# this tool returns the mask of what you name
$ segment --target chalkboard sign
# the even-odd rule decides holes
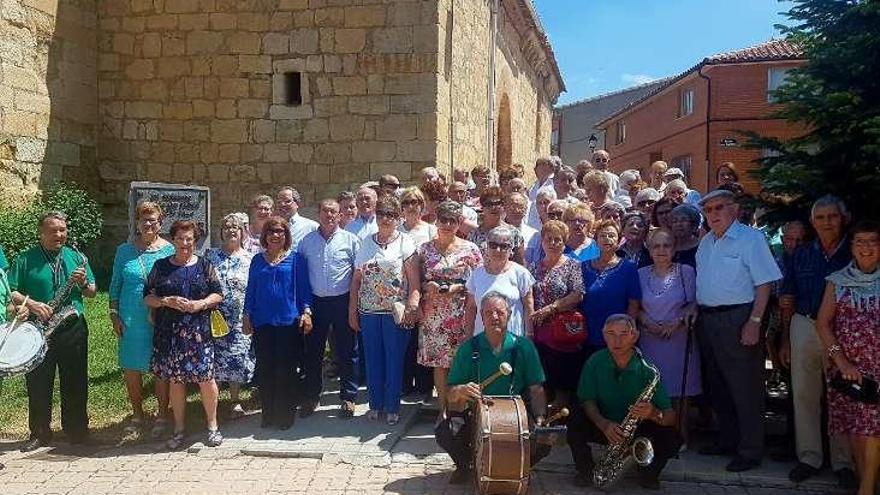
[[[148,182],[132,182],[130,186],[129,201],[129,225],[130,239],[134,238],[136,233],[135,210],[136,205],[142,201],[150,201],[160,203],[165,216],[162,222],[160,233],[168,240],[171,225],[178,220],[190,220],[195,222],[200,228],[202,235],[197,246],[197,253],[203,253],[206,248],[210,247],[210,191],[208,187]]]

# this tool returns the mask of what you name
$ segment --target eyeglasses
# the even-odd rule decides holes
[[[567,223],[582,225],[589,224],[590,222],[589,220],[580,218],[575,218],[567,220]]]
[[[395,220],[399,217],[399,214],[396,212],[384,210],[380,210],[376,212],[376,216],[379,217]]]
[[[548,219],[557,220],[561,220],[564,213],[560,212],[547,212],[547,215]]]
[[[497,250],[507,250],[511,249],[511,244],[505,243],[501,243],[493,241],[488,241],[486,246],[490,249]]]
[[[605,158],[599,158],[594,160],[595,163],[608,163],[609,161],[609,159]]]
[[[503,200],[495,200],[491,201],[488,201],[484,203],[483,204],[484,207],[489,208],[494,208],[499,207],[503,205]]]
[[[271,235],[284,235],[285,233],[285,229],[281,228],[277,228],[279,229],[269,229],[268,232]]]
[[[393,189],[397,189],[401,186],[400,185],[399,183],[385,183],[383,187],[388,187]]]
[[[859,239],[853,241],[853,245],[859,248],[876,247],[880,244],[880,240],[872,239]]]
[[[140,222],[146,225],[155,225],[160,223],[160,220],[156,219],[141,218]]]
[[[459,218],[455,217],[438,217],[437,219],[437,223],[447,225],[454,225],[459,223]]]
[[[733,203],[723,203],[715,206],[714,207],[706,206],[703,207],[703,212],[706,214],[716,213],[720,213]]]
[[[422,203],[418,200],[413,199],[411,200],[406,200],[401,202],[402,207],[416,206],[421,204]]]

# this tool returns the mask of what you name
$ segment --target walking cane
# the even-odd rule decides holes
[[[681,432],[683,424],[683,412],[686,414],[687,411],[683,411],[686,398],[686,389],[689,367],[689,363],[693,337],[693,323],[688,323],[687,327],[686,344],[684,356],[684,364],[680,390],[679,401],[677,409],[677,422],[678,430]]]

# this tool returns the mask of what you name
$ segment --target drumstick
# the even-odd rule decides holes
[[[499,366],[498,371],[497,371],[480,383],[480,389],[483,390],[496,380],[502,376],[510,375],[513,370],[512,366],[506,362],[502,362]]]
[[[546,420],[545,419],[544,425],[549,425],[554,422],[562,418],[569,416],[570,412],[568,408],[563,407],[563,408]]]
[[[9,336],[19,325],[23,320],[16,316],[10,326],[9,329],[3,337],[3,339],[0,343],[0,349],[2,349],[6,342]],[[29,300],[29,295],[27,295],[16,311],[16,314],[21,307],[26,305]]]

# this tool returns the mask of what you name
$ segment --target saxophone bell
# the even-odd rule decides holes
[[[645,467],[653,462],[655,454],[651,441],[644,437],[638,437],[633,440],[633,442],[631,454],[635,462],[640,466]]]

